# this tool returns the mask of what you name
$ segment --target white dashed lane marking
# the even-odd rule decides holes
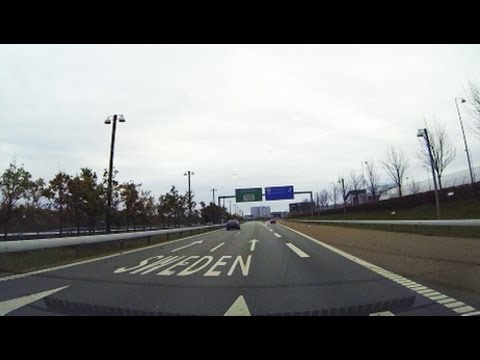
[[[303,258],[310,257],[310,256],[297,247],[291,243],[286,243],[287,248],[288,247],[296,254],[300,257]]]
[[[221,243],[209,251],[212,253],[213,252],[225,244],[225,242],[223,242]]]

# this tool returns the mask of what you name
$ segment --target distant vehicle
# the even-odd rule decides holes
[[[226,230],[235,229],[240,230],[240,222],[237,220],[229,220],[226,225]]]
[[[275,219],[271,219],[270,222],[270,224],[276,224],[276,220]]]

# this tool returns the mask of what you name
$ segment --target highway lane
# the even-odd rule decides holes
[[[153,246],[145,249],[128,251],[118,256],[103,257],[98,260],[22,277],[0,278],[0,314],[13,315],[248,315],[337,315],[341,314],[360,315],[380,314],[385,315],[458,315],[455,311],[419,293],[418,286],[413,290],[374,271],[278,224],[251,222],[242,225],[241,231],[221,230]],[[476,310],[467,309],[470,314]]]

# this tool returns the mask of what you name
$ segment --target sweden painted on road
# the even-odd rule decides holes
[[[159,276],[169,276],[173,275],[182,276],[189,276],[204,270],[203,276],[221,276],[228,268],[227,276],[231,276],[238,268],[243,276],[248,276],[252,257],[250,254],[244,258],[240,255],[235,257],[233,256],[222,256],[217,259],[212,256],[169,256],[159,255],[142,260],[139,264],[131,267],[122,267],[115,270],[114,274],[127,273],[133,275],[137,274],[144,275],[163,269],[155,274]],[[208,269],[206,268],[213,263]]]

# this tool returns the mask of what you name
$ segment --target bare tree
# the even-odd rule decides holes
[[[349,186],[352,190],[356,192],[361,189],[362,181],[362,175],[357,173],[355,170],[351,170],[349,174]]]
[[[469,103],[473,106],[473,110],[469,111],[474,118],[474,128],[472,129],[477,138],[480,140],[480,86],[474,81],[469,81],[468,86],[469,84]]]
[[[382,160],[382,165],[390,178],[398,187],[399,197],[402,197],[402,186],[409,164],[404,154],[401,150],[390,147],[387,151],[386,156],[384,160]]]
[[[319,211],[320,209],[320,192],[316,191],[314,195],[315,199],[315,207],[316,211]]]
[[[408,188],[411,194],[414,195],[418,195],[416,194],[420,193],[420,186],[417,181],[416,183],[412,178],[409,184],[408,182]]]
[[[337,184],[333,183],[332,182],[333,186],[332,189],[330,193],[330,199],[333,203],[334,207],[337,207],[337,204],[339,192],[339,188]]]
[[[441,181],[442,175],[445,169],[454,159],[456,155],[456,150],[449,138],[444,125],[436,121],[435,121],[433,126],[427,126],[427,129],[434,129],[429,131],[429,138],[433,160],[433,164],[440,189],[442,189],[442,183]],[[421,149],[416,154],[417,157],[422,163],[430,168],[430,158],[427,146],[426,147],[423,139],[419,139]]]
[[[324,189],[320,192],[319,197],[319,201],[321,209],[323,210],[323,208],[327,206],[328,202],[329,196],[328,190]]]
[[[367,179],[367,187],[371,194],[372,194],[373,200],[375,203],[380,195],[379,192],[379,182],[380,178],[376,168],[375,161],[374,163],[373,159],[369,162],[365,162],[366,166]]]

